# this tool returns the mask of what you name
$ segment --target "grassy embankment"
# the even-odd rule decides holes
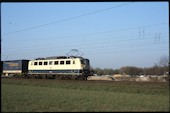
[[[130,82],[96,81],[67,81],[53,80],[31,79],[23,79],[1,78],[1,112],[36,112],[34,111],[42,112],[50,112],[57,111],[55,112],[66,111],[84,112],[89,111],[97,111],[101,112],[106,111],[148,111],[169,111],[169,83],[162,83],[156,82],[158,83],[140,82]]]

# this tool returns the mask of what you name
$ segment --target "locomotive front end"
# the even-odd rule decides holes
[[[81,58],[81,65],[83,73],[84,76],[87,77],[90,75],[90,64],[89,59],[87,59],[83,58],[82,60]]]

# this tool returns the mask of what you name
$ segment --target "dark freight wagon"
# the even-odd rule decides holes
[[[3,74],[7,76],[10,75],[17,75],[26,74],[28,71],[28,64],[29,60],[12,60],[8,61],[3,61]]]

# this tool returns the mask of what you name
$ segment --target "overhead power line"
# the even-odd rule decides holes
[[[118,47],[119,46],[113,46],[115,45],[106,47],[102,48],[104,47],[93,48],[89,47],[91,48],[78,48],[80,49],[84,49],[88,50],[88,53],[95,53],[97,51],[103,54],[103,53],[107,51],[110,51],[115,52],[113,51],[119,52],[117,51],[121,52],[123,50],[127,52],[131,51],[131,49],[138,46],[139,47],[143,47],[147,49],[144,51],[138,51],[143,49],[140,48],[136,49],[136,48],[132,51],[137,52],[144,52],[148,51],[153,52],[150,50],[155,49],[153,50],[158,51],[156,50],[162,47],[158,47],[158,46],[151,49],[150,47],[148,50],[148,46],[151,46],[152,43],[143,43],[145,44],[138,45],[134,45],[131,47],[128,46],[130,45],[122,45]],[[24,55],[22,54],[30,54],[28,55],[35,53],[45,53],[49,54],[49,53],[54,51],[53,49],[47,50],[40,49],[42,50],[34,51],[22,51],[24,52],[17,51],[13,54],[7,55],[2,55],[5,56],[11,56],[20,54]],[[162,44],[164,45],[165,44],[169,42],[160,42],[159,45]],[[59,51],[63,50],[63,51],[67,49],[61,48],[63,49],[56,49]],[[163,49],[166,50],[166,48]],[[115,48],[117,49],[112,49]],[[105,49],[104,51],[102,50]]]
[[[87,46],[100,44],[102,43],[106,44],[106,43],[110,44],[108,43],[119,43],[133,41],[140,41],[149,40],[153,39],[153,40],[155,39],[154,35],[155,33],[151,34],[144,34],[147,36],[151,36],[150,38],[140,39],[136,37],[139,37],[139,35],[135,35],[136,38],[132,39],[128,39],[118,40],[105,40],[101,42],[102,41],[97,41],[95,40],[91,41],[93,40],[89,40],[85,42],[82,43],[86,45],[87,45]],[[23,46],[15,48],[13,47],[9,48],[5,48],[11,50],[13,51],[14,50],[24,50],[22,49],[26,50],[28,48],[29,50],[30,45],[28,46]],[[80,46],[83,44],[79,42],[73,42],[75,43],[70,43],[64,46],[65,47],[69,47]],[[44,49],[50,49],[57,48],[57,46],[53,43],[50,43],[50,45],[54,45],[56,46],[50,47],[49,46],[47,47],[39,48],[39,50]],[[36,48],[37,50],[37,45],[34,46],[36,47],[32,46],[34,51]],[[167,35],[163,36],[166,37],[166,36]],[[126,36],[129,37],[131,36]],[[155,43],[154,40],[153,42]],[[54,40],[53,42],[55,42]]]
[[[157,26],[164,25],[168,25],[168,23],[164,22],[156,24],[144,25],[133,27],[123,28],[110,30],[97,32],[94,32],[82,34],[72,35],[64,36],[60,36],[60,38],[68,38],[77,37],[88,36],[97,35],[109,33],[113,32],[124,31],[136,29],[140,29],[142,26],[144,28]],[[54,37],[49,37],[52,38],[58,38],[58,36]],[[36,39],[37,38],[34,38],[34,42]],[[49,39],[48,37],[47,41]],[[143,33],[138,33],[141,34]],[[37,40],[39,40],[38,38]],[[25,42],[25,39],[24,40]]]
[[[100,10],[96,10],[98,11],[91,12],[77,16],[71,17],[56,21],[44,24],[36,26],[31,27],[29,28],[25,28],[20,30],[9,32],[2,34],[3,35],[7,35],[14,34],[15,33],[24,31],[38,28],[46,26],[53,24],[59,23],[70,20],[82,17],[96,13],[102,12],[108,10],[109,10],[123,6],[127,5],[132,3],[133,2],[130,2],[126,3],[119,5],[107,8]]]
[[[84,44],[88,47],[85,47],[84,45],[81,47],[82,44],[77,44],[64,46],[62,49],[59,47],[55,46],[51,47],[37,48],[36,47],[33,49],[31,49],[24,47],[24,50],[21,51],[20,49],[23,49],[21,48],[17,49],[19,50],[15,49],[16,50],[9,49],[11,50],[16,53],[16,54],[21,52],[22,55],[22,51],[26,52],[27,53],[44,52],[51,51],[59,51],[64,50],[68,48],[74,48],[78,46],[78,48],[84,49],[88,50],[86,49],[90,49],[90,50],[94,48],[95,47],[91,47],[94,45],[97,46],[97,49],[105,49],[107,50],[109,48],[114,48],[121,49],[125,47],[126,47],[126,49],[130,47],[131,49],[131,46],[135,47],[136,50],[136,47],[142,46],[145,47],[144,45],[148,44],[151,45],[156,44],[152,41],[148,41],[147,39],[154,39],[154,37],[150,38],[146,38],[142,40],[145,40],[145,43],[135,45],[135,41],[133,45],[129,45],[128,43],[126,44],[124,43],[120,45],[115,45],[117,44],[111,45],[107,45],[107,44],[112,43],[117,43],[128,42],[140,40],[138,38],[134,39],[124,40],[112,41],[108,42],[104,42],[104,44],[106,44],[104,47],[100,44],[102,43],[93,43],[95,42],[88,44],[89,43]],[[158,44],[165,43],[169,43],[166,41],[157,43]],[[149,48],[148,49],[149,51]]]

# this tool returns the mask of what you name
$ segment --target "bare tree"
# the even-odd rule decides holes
[[[169,65],[170,61],[169,63],[169,57],[164,55],[165,56],[161,56],[159,60],[159,65],[163,68],[164,74],[168,73],[169,69]]]
[[[159,60],[159,62],[160,66],[167,67],[169,63],[169,59],[168,56],[161,56]]]

